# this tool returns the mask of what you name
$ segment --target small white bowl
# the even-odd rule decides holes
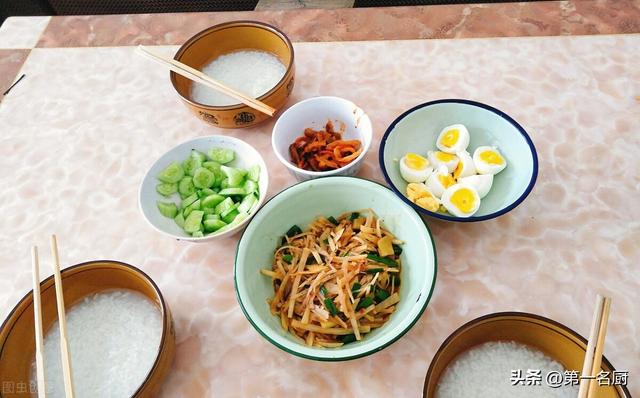
[[[255,148],[243,141],[233,137],[218,135],[213,135],[198,138],[184,142],[171,149],[159,158],[148,171],[144,177],[139,192],[139,207],[147,222],[156,230],[170,237],[180,240],[199,242],[209,241],[233,235],[243,228],[261,206],[266,196],[268,185],[268,174],[266,165],[263,159]],[[187,159],[193,149],[206,153],[211,147],[219,147],[234,150],[236,157],[229,165],[234,167],[247,168],[256,164],[260,165],[259,190],[259,199],[251,214],[244,220],[228,230],[217,234],[206,235],[202,237],[193,237],[189,235],[171,219],[160,214],[156,202],[160,200],[169,200],[156,192],[156,185],[160,182],[157,178],[161,171],[174,161],[182,162]]]
[[[292,175],[299,181],[303,181],[315,178],[335,175],[352,176],[358,172],[362,165],[364,157],[369,149],[372,141],[372,130],[371,121],[364,111],[352,102],[342,98],[329,96],[309,98],[297,103],[285,111],[279,118],[275,124],[272,135],[272,145],[275,153],[280,162],[285,165]],[[317,130],[324,129],[328,120],[332,121],[336,130],[340,131],[340,127],[344,124],[343,140],[359,139],[363,147],[362,153],[353,161],[344,167],[334,170],[321,172],[304,170],[294,165],[290,160],[289,147],[297,137],[301,136],[306,128]]]

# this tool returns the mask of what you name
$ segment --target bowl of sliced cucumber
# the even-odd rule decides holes
[[[229,136],[214,135],[194,139],[178,145],[160,157],[145,175],[139,191],[139,207],[144,217],[154,229],[168,236],[181,240],[200,242],[211,240],[231,235],[239,231],[248,221],[265,200],[268,184],[268,175],[265,163],[258,151],[244,141]]]

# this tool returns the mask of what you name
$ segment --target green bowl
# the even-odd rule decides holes
[[[534,144],[524,129],[513,119],[503,112],[490,106],[477,102],[459,99],[444,99],[421,104],[403,113],[389,126],[382,139],[379,151],[379,162],[386,180],[396,194],[406,203],[420,213],[450,221],[468,222],[485,220],[497,217],[510,211],[522,202],[532,190],[538,174],[538,159]],[[494,177],[492,188],[482,200],[480,207],[473,217],[464,218],[442,213],[429,211],[413,203],[405,196],[407,183],[401,176],[397,160],[409,152],[425,155],[428,150],[436,150],[436,137],[445,126],[459,123],[466,125],[470,135],[468,151],[472,154],[477,147],[485,145],[497,146],[507,161],[507,167]]]
[[[239,304],[248,320],[260,334],[273,344],[287,352],[305,358],[323,361],[339,361],[353,359],[372,354],[395,342],[415,324],[427,306],[434,289],[436,277],[436,251],[430,231],[416,212],[386,187],[371,181],[352,177],[334,176],[305,181],[284,190],[267,202],[256,214],[243,233],[237,248],[234,272],[235,287]],[[279,318],[270,313],[267,301],[274,293],[271,279],[260,274],[259,269],[271,267],[273,254],[281,238],[292,225],[297,224],[304,230],[316,216],[336,215],[366,208],[373,209],[388,229],[404,242],[401,258],[403,266],[401,278],[400,301],[387,324],[365,336],[362,340],[336,348],[325,348],[309,347],[298,341],[281,327]]]

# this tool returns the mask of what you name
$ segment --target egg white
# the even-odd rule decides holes
[[[432,166],[437,169],[441,166],[446,166],[448,173],[452,173],[458,165],[459,160],[454,154],[454,159],[447,161],[443,161],[437,158],[437,151],[427,151],[427,158]]]
[[[474,175],[461,178],[458,181],[459,183],[473,186],[477,190],[479,195],[481,199],[485,197],[489,192],[492,186],[493,180],[493,174],[482,174],[478,175]]]
[[[426,182],[426,185],[430,192],[439,199],[440,199],[444,192],[446,188],[442,183],[438,177],[441,176],[450,176],[446,166],[442,165],[436,169],[429,177]]]
[[[479,146],[474,152],[473,157],[473,161],[477,171],[480,174],[491,174],[495,175],[502,171],[507,165],[506,159],[498,149],[497,147],[483,146]],[[501,165],[497,165],[491,164],[486,162],[480,158],[480,154],[489,150],[498,153],[504,161]]]
[[[454,178],[458,179],[469,176],[472,176],[476,174],[476,168],[473,160],[470,154],[466,151],[461,151],[456,153],[459,160],[459,162],[456,168],[453,172],[454,174]],[[456,177],[456,172],[460,167],[460,172]]]
[[[437,148],[442,151],[448,153],[454,154],[458,152],[466,150],[469,144],[470,138],[469,133],[467,129],[464,125],[460,124],[456,124],[445,127],[440,133],[437,138],[436,143]],[[455,129],[459,131],[458,140],[450,147],[443,144],[441,141],[444,135],[449,131]]]
[[[442,196],[441,201],[442,205],[446,208],[448,212],[455,216],[460,217],[469,217],[476,213],[480,206],[481,199],[476,189],[472,185],[458,183],[451,186],[445,190]],[[473,206],[470,212],[465,212],[458,208],[452,201],[452,197],[459,189],[468,189],[472,192],[473,200]]]
[[[409,167],[406,163],[406,155],[400,159],[399,165],[400,169],[400,173],[402,177],[406,182],[411,183],[417,183],[426,181],[433,171],[433,167],[428,165],[423,169],[417,170]]]

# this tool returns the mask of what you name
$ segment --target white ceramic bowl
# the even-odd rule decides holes
[[[265,162],[258,151],[244,141],[229,136],[213,135],[198,138],[184,142],[173,148],[159,158],[148,171],[144,177],[139,192],[139,206],[142,213],[149,224],[158,231],[168,236],[181,240],[196,242],[202,242],[230,236],[239,231],[251,218],[263,203],[266,196],[268,185],[268,174]],[[256,164],[260,165],[259,189],[260,193],[258,202],[249,216],[234,227],[218,234],[213,234],[202,237],[191,237],[171,219],[160,214],[156,202],[160,200],[169,200],[156,192],[156,185],[160,182],[157,178],[161,171],[171,163],[175,161],[181,162],[187,159],[193,149],[206,153],[212,147],[226,148],[235,151],[236,157],[229,165],[234,167],[247,168]]]
[[[369,149],[372,141],[372,128],[370,119],[363,110],[350,101],[338,97],[324,96],[311,98],[297,103],[285,111],[279,118],[275,124],[272,135],[272,146],[277,157],[298,181],[302,181],[320,177],[336,175],[353,176],[358,172],[362,165],[364,157]],[[363,146],[363,151],[355,160],[343,167],[335,170],[323,172],[309,171],[297,167],[290,161],[289,147],[297,137],[301,136],[306,128],[317,130],[324,129],[328,120],[332,121],[336,130],[340,130],[341,122],[346,126],[342,137],[346,140],[357,139],[361,141]]]

